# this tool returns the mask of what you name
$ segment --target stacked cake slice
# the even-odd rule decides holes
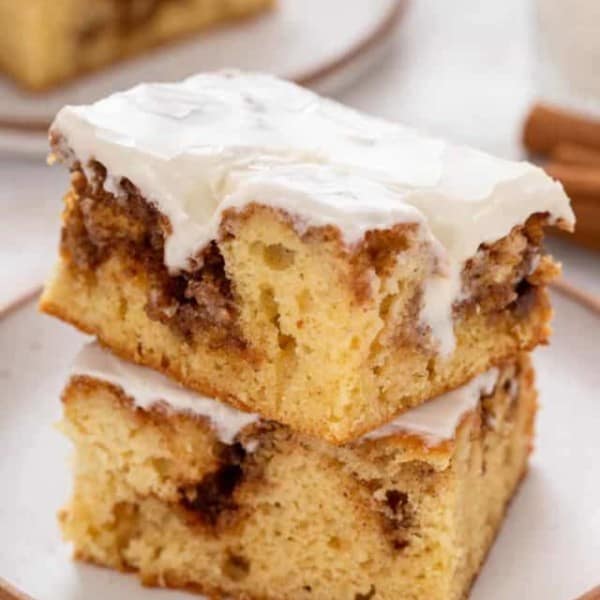
[[[545,225],[572,226],[573,217],[562,187],[530,164],[504,161],[420,135],[409,129],[368,117],[272,77],[257,74],[221,73],[197,76],[177,84],[143,85],[90,105],[62,109],[51,130],[52,158],[66,164],[73,172],[65,206],[60,262],[42,297],[41,308],[96,336],[106,350],[95,344],[83,349],[64,394],[65,428],[77,448],[75,493],[63,516],[64,531],[80,558],[117,568],[137,570],[146,583],[198,589],[207,594],[248,598],[454,599],[465,596],[500,523],[506,505],[527,465],[536,403],[528,351],[548,340],[550,311],[546,288],[559,267],[540,249]]]

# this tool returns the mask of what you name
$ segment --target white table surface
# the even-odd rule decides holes
[[[531,5],[527,0],[505,0],[501,2],[480,2],[476,0],[413,0],[407,16],[396,33],[391,52],[370,74],[338,95],[341,100],[359,108],[384,117],[405,122],[456,141],[471,144],[500,155],[515,158],[520,156],[519,131],[523,116],[535,95],[534,68],[534,42]],[[59,167],[49,168],[40,161],[18,159],[1,156],[0,161],[0,307],[14,294],[15,287],[25,292],[38,283],[53,261],[57,242],[60,199],[67,183],[67,174]],[[599,254],[582,250],[569,244],[557,242],[553,246],[564,263],[566,279],[596,294],[600,294]]]

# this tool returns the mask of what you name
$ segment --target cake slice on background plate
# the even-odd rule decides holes
[[[174,41],[212,25],[238,19],[257,13],[274,5],[274,0],[96,0],[31,0],[24,2],[1,0],[0,5],[0,71],[8,75],[24,87],[33,91],[42,91],[104,66],[148,50],[158,45]]]
[[[304,598],[308,599],[457,600],[465,597],[500,526],[508,502],[525,471],[537,405],[529,356],[520,356],[473,379],[464,386],[413,410],[350,444],[335,446],[191,392],[152,371],[121,360],[93,343],[81,351],[63,395],[64,417],[62,428],[75,445],[75,481],[73,497],[62,515],[62,529],[79,559],[122,570],[136,570],[144,584],[192,589],[216,597],[247,599]]]

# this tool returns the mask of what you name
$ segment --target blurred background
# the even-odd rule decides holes
[[[257,69],[288,77],[369,113],[405,123],[457,142],[469,144],[504,157],[533,159],[562,181],[573,200],[579,220],[578,234],[567,240],[555,238],[549,242],[565,266],[564,280],[592,303],[600,304],[600,47],[600,2],[596,0],[452,0],[281,0],[244,18],[207,28],[189,26],[186,37],[173,44],[164,27],[159,37],[151,30],[167,2],[152,0],[110,2],[119,8],[119,27],[115,31],[113,14],[99,9],[106,0],[96,0],[78,25],[76,43],[82,44],[77,73],[67,74],[67,57],[55,65],[40,63],[34,77],[23,78],[15,55],[19,42],[0,44],[0,67],[4,72],[0,85],[0,313],[37,292],[52,263],[57,242],[60,201],[68,175],[61,169],[45,166],[46,131],[54,113],[65,103],[87,102],[140,81],[177,79],[201,70],[231,67]],[[12,9],[0,1],[0,25],[7,25]],[[127,40],[128,46],[115,43],[115,34]]]

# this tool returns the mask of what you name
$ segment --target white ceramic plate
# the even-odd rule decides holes
[[[536,352],[542,406],[537,444],[528,476],[512,504],[504,526],[474,588],[471,600],[571,600],[600,582],[600,378],[598,342],[600,315],[565,297],[556,295],[555,335],[551,346]],[[54,514],[69,494],[68,444],[51,425],[60,418],[59,395],[67,374],[68,365],[85,337],[62,323],[36,313],[33,302],[0,320],[0,381],[3,389],[0,410],[0,483],[3,491],[0,506],[0,577],[36,600],[175,600],[198,598],[181,592],[141,588],[134,577],[70,561],[70,548],[61,542]]]
[[[120,89],[125,89],[142,81],[178,80],[196,72],[231,67],[269,72],[309,85],[324,93],[330,93],[359,76],[380,57],[407,0],[279,0],[275,10],[238,23],[214,28],[180,42],[153,50],[148,53],[84,77],[54,91],[37,95],[26,94],[5,78],[0,78],[0,150],[29,154],[41,154],[47,151],[46,130],[57,111],[65,104],[88,103]]]

